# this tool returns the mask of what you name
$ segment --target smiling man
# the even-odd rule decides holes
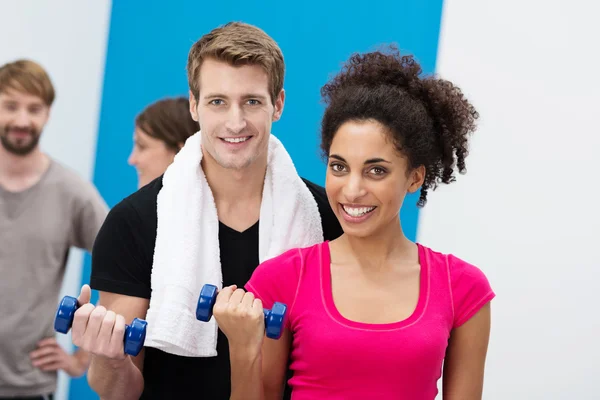
[[[37,63],[27,60],[18,60],[0,67],[0,302],[3,312],[0,322],[0,398],[44,399],[51,398],[56,387],[58,370],[63,370],[72,376],[80,376],[86,371],[90,357],[82,350],[70,356],[56,343],[53,320],[70,247],[75,246],[90,251],[96,235],[109,210],[93,186],[75,173],[43,153],[39,146],[40,135],[48,121],[55,94],[54,88],[45,70]]]
[[[144,399],[189,398],[228,399],[231,391],[230,355],[244,357],[245,349],[230,348],[226,337],[213,324],[196,321],[193,314],[202,283],[243,287],[261,260],[279,254],[292,247],[336,238],[342,233],[323,188],[299,177],[287,152],[271,132],[272,123],[280,120],[284,106],[284,60],[280,49],[273,39],[257,27],[241,23],[229,23],[206,34],[191,47],[187,65],[191,116],[199,123],[200,132],[189,138],[165,174],[123,200],[112,209],[98,236],[93,252],[91,286],[100,291],[98,307],[89,303],[89,287],[84,286],[73,326],[73,342],[94,354],[88,376],[91,387],[104,399]],[[145,349],[134,358],[123,354],[122,338],[125,324],[137,317],[149,320]]]

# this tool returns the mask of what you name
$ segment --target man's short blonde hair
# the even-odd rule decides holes
[[[285,68],[283,55],[277,43],[261,29],[245,23],[237,22],[231,22],[213,30],[198,40],[192,47],[188,55],[187,70],[189,88],[197,101],[200,92],[199,81],[201,65],[205,59],[210,58],[228,63],[235,66],[242,65],[259,65],[265,70],[269,78],[269,90],[273,104],[283,87]]]
[[[5,91],[11,89],[40,97],[48,107],[52,106],[55,97],[55,89],[47,73],[41,65],[33,61],[25,59],[21,59],[6,64],[0,67],[0,93]]]

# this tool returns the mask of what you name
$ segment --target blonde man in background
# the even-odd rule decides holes
[[[61,348],[55,339],[53,323],[69,251],[72,246],[91,251],[96,235],[108,212],[107,206],[93,185],[83,179],[74,172],[43,152],[39,145],[40,136],[48,120],[55,95],[55,89],[46,71],[38,64],[29,60],[17,60],[0,67],[0,277],[0,303],[3,307],[0,322],[0,398],[23,399],[50,399],[57,386],[57,370],[63,370],[72,377],[83,376],[89,363],[89,354],[80,350],[71,355]]]

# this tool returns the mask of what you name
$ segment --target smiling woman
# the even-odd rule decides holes
[[[236,368],[249,376],[262,376],[264,382],[240,378],[231,381],[244,399],[275,399],[281,392],[290,355],[293,375],[289,382],[294,399],[349,399],[382,398],[433,399],[438,395],[437,383],[443,374],[443,399],[481,399],[490,327],[490,302],[495,296],[486,277],[479,268],[451,254],[444,254],[409,240],[403,232],[399,212],[407,194],[420,192],[419,205],[425,206],[428,190],[440,183],[452,183],[454,170],[464,171],[468,135],[474,130],[477,113],[458,88],[449,82],[432,77],[421,77],[421,68],[412,56],[402,56],[394,47],[389,51],[353,55],[342,70],[321,91],[327,105],[322,123],[322,149],[328,160],[326,179],[327,198],[345,232],[339,238],[312,246],[291,250],[260,265],[245,288],[268,309],[278,302],[290,305],[284,332],[279,340],[263,340],[259,333],[247,332],[246,338],[254,336],[262,347],[253,343],[247,347],[260,349],[246,357],[255,364]],[[230,319],[240,326],[244,321],[231,315]]]
[[[390,222],[397,221],[399,208],[406,192],[415,192],[423,178],[423,169],[419,168],[412,174],[406,174],[408,161],[389,144],[389,133],[385,126],[374,120],[346,122],[338,129],[330,151],[329,170],[327,174],[327,190],[331,205],[344,226],[345,232],[363,236],[373,235],[373,230],[367,227],[379,227]]]

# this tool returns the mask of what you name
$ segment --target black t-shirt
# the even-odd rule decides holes
[[[96,290],[150,299],[151,293],[151,274],[157,227],[157,196],[162,186],[162,176],[124,199],[111,210],[97,236],[92,255],[91,287]],[[143,371],[145,387],[141,399],[166,399],[181,398],[230,399],[230,374],[229,347],[226,338],[219,329],[217,345],[218,357],[186,357],[169,354],[154,348],[146,348]],[[224,286],[235,284],[243,288],[258,265],[259,230],[259,221],[243,232],[239,232],[219,222],[219,241],[222,273]],[[333,240],[342,234],[342,229],[329,205],[324,188],[303,179],[316,200],[320,213],[325,240]],[[285,395],[289,397],[289,387]]]

